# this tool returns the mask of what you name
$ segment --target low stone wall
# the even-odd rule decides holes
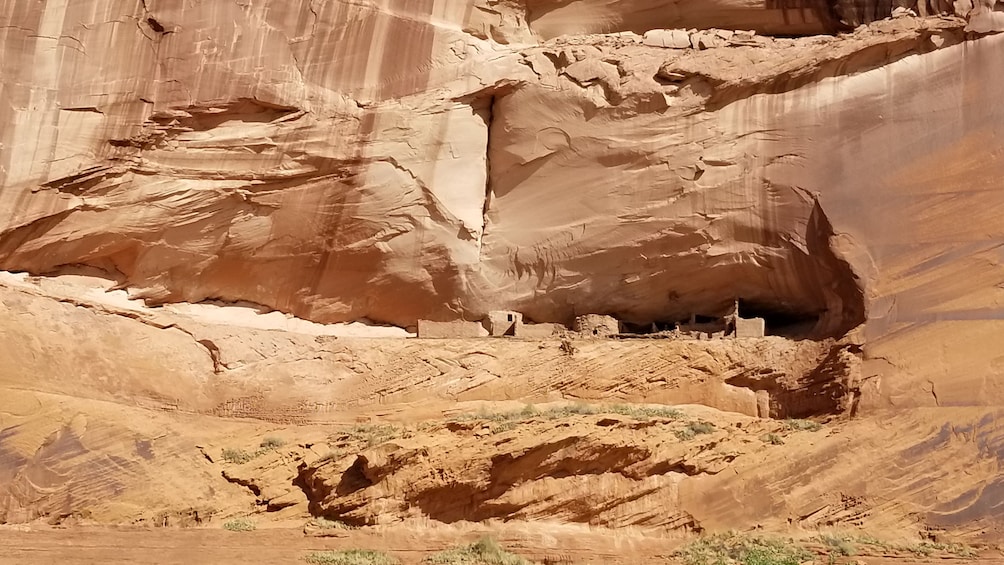
[[[609,316],[593,314],[587,314],[576,318],[574,327],[575,331],[585,336],[591,336],[602,337],[616,335],[620,332],[620,329],[618,320]]]
[[[488,332],[480,322],[460,321],[439,322],[426,320],[418,320],[417,338],[432,339],[463,338],[469,338],[488,337]]]
[[[754,318],[750,319],[736,318],[735,323],[735,338],[756,338],[765,336],[765,320],[762,318]]]
[[[565,327],[559,324],[547,323],[541,323],[539,324],[523,324],[517,327],[516,336],[520,338],[539,339],[546,339],[559,335],[564,331],[568,331]]]

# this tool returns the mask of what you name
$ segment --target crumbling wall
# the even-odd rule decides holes
[[[435,339],[458,338],[471,338],[486,337],[488,333],[481,323],[468,321],[459,320],[446,322],[441,322],[425,320],[418,320],[417,336],[420,338]]]
[[[523,324],[523,316],[521,313],[512,311],[490,311],[483,322],[489,335],[495,337],[510,336],[514,336],[518,335],[519,329]]]
[[[604,337],[620,334],[620,325],[617,319],[610,316],[591,314],[576,317],[574,330],[581,334],[589,336]]]
[[[764,318],[757,318],[745,319],[737,316],[734,321],[735,325],[735,338],[756,338],[765,336],[765,322]]]

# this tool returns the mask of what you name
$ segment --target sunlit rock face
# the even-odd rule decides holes
[[[536,321],[569,321],[577,314],[602,311],[639,324],[721,314],[738,298],[751,310],[820,334],[839,335],[868,318],[891,320],[873,306],[902,290],[882,277],[885,256],[904,260],[903,247],[930,237],[920,212],[890,203],[919,198],[914,162],[939,163],[931,153],[968,155],[967,147],[993,148],[1000,117],[990,100],[999,76],[989,55],[996,38],[963,42],[964,19],[901,17],[879,21],[850,35],[777,40],[745,30],[798,35],[881,19],[903,6],[888,2],[807,3],[797,9],[741,0],[705,2],[639,0],[354,2],[180,2],[110,0],[83,2],[8,0],[2,10],[0,77],[0,268],[41,273],[80,264],[102,268],[136,295],[154,302],[216,300],[253,302],[317,321],[374,320],[409,326],[419,319],[477,318],[493,308],[517,308]],[[656,27],[689,28],[690,48],[670,48],[636,35]],[[952,194],[966,194],[998,173],[985,156]],[[993,21],[993,5],[934,6],[929,1],[919,15],[943,10]],[[958,233],[942,241],[983,242],[987,236],[970,222],[953,222]],[[969,197],[952,202],[985,215],[987,201]],[[952,115],[969,115],[975,127],[964,126]],[[941,130],[926,125],[950,119]]]

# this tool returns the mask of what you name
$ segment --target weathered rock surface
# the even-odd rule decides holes
[[[901,535],[923,528],[966,539],[993,541],[1004,522],[997,499],[1002,438],[997,407],[861,409],[882,397],[859,379],[860,361],[856,346],[770,338],[738,341],[576,340],[570,354],[558,340],[478,339],[465,340],[339,339],[303,322],[295,332],[219,307],[213,316],[193,307],[150,308],[80,285],[82,276],[30,279],[6,275],[0,279],[0,416],[0,522],[17,523],[36,521],[172,526],[217,525],[229,516],[251,512],[261,521],[305,520],[309,513],[356,523],[446,524],[484,519],[594,525],[607,528],[704,529],[753,528],[862,528]],[[755,415],[831,417],[858,411],[858,419],[833,419],[819,431],[805,431]],[[882,379],[906,390],[912,378],[890,370]],[[714,429],[692,436],[686,431],[692,422],[712,422]],[[225,450],[247,453],[249,460],[225,458]],[[536,412],[524,413],[525,403],[537,403]],[[664,404],[704,404],[681,407],[668,411]],[[595,408],[585,412],[569,399]]]
[[[719,429],[678,412],[675,417],[561,414],[528,415],[515,422],[496,424],[478,420],[447,423],[445,427],[403,438],[394,438],[378,446],[305,465],[297,479],[311,502],[312,512],[359,525],[394,522],[410,517],[424,517],[445,523],[495,519],[518,520],[555,520],[615,527],[644,526],[685,529],[700,528],[687,511],[676,504],[679,486],[686,477],[717,474],[724,470],[768,429],[784,427],[778,423],[740,428]],[[701,426],[701,435],[688,435],[688,426]]]
[[[850,527],[943,532],[989,541],[1001,538],[1002,328],[1004,168],[1000,4],[996,2],[653,0],[557,0],[216,2],[7,0],[0,20],[0,268],[41,274],[93,267],[153,309],[104,290],[63,287],[64,279],[1,277],[0,303],[0,521],[87,519],[113,523],[191,524],[252,509],[285,517],[322,513],[355,521],[506,518],[659,528]],[[720,314],[740,298],[745,311],[806,340],[588,342],[340,340],[322,323],[477,319],[490,310],[517,310],[536,322],[569,322],[581,313],[612,314],[634,325]],[[436,426],[454,412],[570,399],[592,402],[702,404],[731,413],[705,416],[741,430],[695,450],[655,431],[589,417],[498,432]],[[439,422],[411,438],[340,444],[332,427],[355,420]],[[780,424],[753,417],[826,417],[863,416],[777,445],[759,438]],[[300,317],[279,323],[199,309],[202,301],[247,302]],[[235,466],[219,462],[225,447],[255,448],[269,433],[286,436],[289,447]],[[450,488],[489,494],[457,507]],[[470,467],[449,456],[454,447],[469,453]],[[843,35],[796,36],[843,29]],[[670,499],[670,514],[652,514]]]
[[[685,318],[694,312],[714,315],[738,296],[761,310],[812,323],[820,334],[838,335],[863,321],[876,252],[863,234],[850,249],[850,227],[835,222],[828,200],[851,198],[851,190],[816,172],[832,166],[843,139],[874,121],[818,119],[820,115],[842,116],[872,99],[902,110],[895,124],[909,124],[919,110],[899,100],[915,90],[886,87],[885,77],[908,83],[958,68],[962,20],[899,18],[843,37],[778,40],[724,31],[689,34],[696,51],[650,47],[633,35],[587,36],[534,45],[507,46],[472,36],[460,28],[491,13],[457,2],[425,2],[398,9],[386,4],[180,4],[105,0],[96,4],[15,2],[3,28],[4,131],[0,173],[0,266],[39,273],[80,263],[105,269],[136,295],[154,301],[246,300],[323,323],[368,318],[408,326],[420,318],[478,317],[490,309],[519,309],[536,321],[570,321],[577,312],[608,312],[636,322]],[[993,90],[989,38],[971,45],[964,80],[933,85],[947,104],[977,104],[963,90]],[[504,2],[496,8],[528,26],[526,42],[547,34],[543,21],[565,15],[599,19],[599,2],[528,5],[523,15]],[[602,4],[624,15],[656,8],[652,2]],[[771,114],[771,99],[807,109]],[[691,25],[708,26],[719,8],[701,4],[709,19]]]

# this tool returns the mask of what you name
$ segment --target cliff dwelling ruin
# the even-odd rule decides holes
[[[650,331],[639,331],[633,330],[613,316],[597,314],[587,314],[576,317],[571,330],[564,325],[552,323],[533,324],[525,322],[522,313],[511,311],[492,311],[481,321],[454,321],[442,322],[427,320],[418,320],[416,337],[424,339],[468,338],[489,337],[510,337],[536,339],[566,335],[575,335],[581,337],[610,338],[691,339],[701,340],[761,338],[767,335],[766,320],[761,317],[744,318],[739,314],[740,301],[735,301],[734,305],[724,316],[717,318],[694,315],[687,321],[662,325],[667,329],[659,329],[659,324],[652,324]]]

